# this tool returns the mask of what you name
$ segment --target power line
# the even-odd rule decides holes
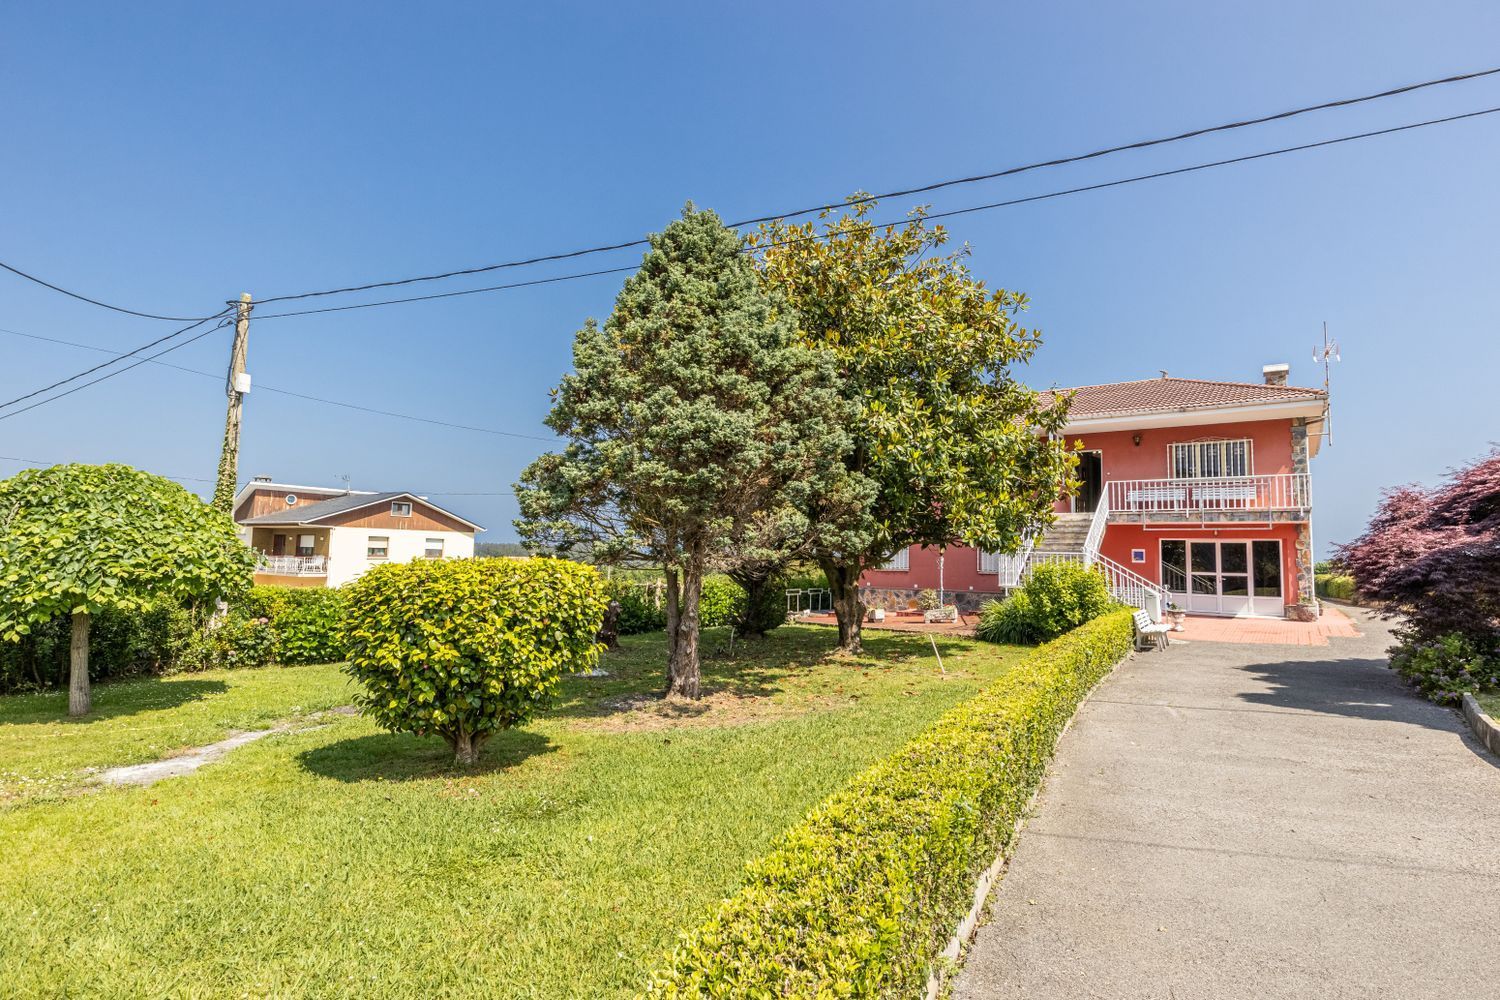
[[[0,421],[6,420],[70,395],[103,381],[121,374],[178,349],[195,342],[227,326],[233,322],[232,318],[226,317],[212,327],[184,341],[171,345],[154,355],[142,358],[122,368],[107,372],[99,377],[56,395],[42,399],[25,407],[0,415]]]
[[[29,399],[110,366],[124,358],[131,357],[143,351],[188,332],[218,316],[222,316],[229,310],[225,309],[212,316],[200,319],[187,326],[142,345],[129,352],[95,366],[33,391],[0,403],[0,410],[17,403]]]
[[[510,431],[462,424],[421,416],[374,408],[360,404],[325,398],[258,383],[255,388],[264,391],[375,414],[483,433],[552,443],[556,439]],[[104,347],[37,335],[0,327],[0,332],[30,339],[114,355],[116,360],[129,356]],[[160,366],[195,375],[220,380],[223,375],[156,360],[154,356],[146,360]]]
[[[1498,106],[1477,111],[1359,133],[1308,143],[1086,185],[925,215],[928,220],[948,218],[1122,186],[1334,145],[1500,113]],[[261,320],[377,307],[565,281],[637,270],[637,265],[627,267],[568,274],[541,280],[484,287],[454,292],[257,316]],[[815,233],[745,248],[744,252],[759,252],[771,248],[830,238],[828,233]],[[868,223],[873,228],[904,225],[910,219]]]
[[[1,268],[25,279],[74,299],[127,315],[156,320],[182,322],[197,319],[203,321],[214,317],[188,317],[159,315],[133,310],[108,303],[74,292],[51,283],[0,261]]]
[[[1366,95],[1317,103],[1272,114],[1104,148],[1085,153],[1035,162],[986,173],[944,180],[917,186],[747,219],[730,224],[731,228],[825,211],[896,197],[929,192],[959,185],[973,184],[1041,169],[1076,163],[1117,153],[1151,147],[1286,119],[1318,111],[1344,107],[1400,95],[1427,88],[1478,79],[1500,73],[1500,66],[1406,85]],[[647,238],[414,277],[381,281],[324,290],[262,298],[260,304],[327,296],[425,282],[575,258],[587,255],[648,245]]]

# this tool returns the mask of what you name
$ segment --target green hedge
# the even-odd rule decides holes
[[[945,714],[935,725],[816,808],[805,821],[781,836],[769,854],[748,866],[741,890],[723,902],[709,922],[682,936],[666,967],[653,976],[648,990],[655,997],[901,997],[919,995],[940,950],[971,906],[976,878],[1010,843],[1015,826],[1041,779],[1060,732],[1084,696],[1132,646],[1131,613],[1116,610],[1032,652],[989,689]]]
[[[1315,574],[1315,591],[1317,596],[1335,600],[1352,601],[1356,599],[1355,579],[1351,576],[1333,573]]]
[[[164,675],[215,668],[338,662],[345,656],[338,629],[343,610],[344,592],[339,589],[256,586],[231,606],[224,617],[210,627],[212,608],[195,608],[163,600],[145,610],[125,611],[110,609],[95,615],[90,626],[90,675],[95,680],[147,674]],[[67,684],[70,624],[65,615],[37,628],[18,643],[0,643],[0,693],[58,687]]]
[[[658,592],[652,589],[653,578],[641,578],[638,571],[630,577],[618,576],[607,582],[607,594],[621,604],[618,635],[627,635],[658,631],[665,629],[665,610],[657,606]],[[704,578],[699,610],[701,628],[724,627],[738,622],[745,609],[746,594],[744,590],[726,575],[714,574]],[[784,597],[779,590],[777,600],[784,604]]]

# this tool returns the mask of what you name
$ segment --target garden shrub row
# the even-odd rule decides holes
[[[1351,601],[1356,600],[1356,582],[1352,576],[1335,573],[1321,573],[1315,575],[1315,593],[1320,597],[1334,600]]]
[[[145,610],[105,609],[92,617],[90,640],[90,672],[93,680],[150,674],[162,675],[215,668],[335,662],[345,658],[339,630],[345,594],[339,589],[255,586],[233,603],[223,618],[210,626],[211,608],[197,608],[163,599]],[[70,620],[62,616],[32,630],[17,643],[0,643],[0,693],[64,686],[68,678]]]
[[[638,576],[612,578],[607,585],[608,595],[621,605],[618,634],[627,635],[661,631],[665,628],[665,611],[662,605],[660,577],[644,579]],[[741,587],[726,575],[714,574],[704,579],[699,609],[701,628],[722,627],[738,623],[746,610],[747,595]],[[776,606],[785,609],[784,586],[775,589]],[[781,623],[784,614],[767,621],[763,615],[757,620],[768,628]]]
[[[1132,623],[1129,611],[1113,611],[1035,650],[983,693],[945,714],[935,725],[816,808],[804,822],[782,835],[769,854],[748,866],[742,887],[703,926],[683,935],[665,968],[653,976],[648,989],[654,997],[890,997],[919,995],[942,947],[971,906],[976,878],[1009,845],[1017,822],[1040,781],[1059,734],[1084,696],[1132,647]]]

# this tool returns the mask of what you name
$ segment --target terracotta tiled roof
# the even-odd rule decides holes
[[[1300,387],[1168,377],[1054,390],[1059,393],[1076,392],[1069,415],[1075,419],[1126,414],[1189,410],[1321,399],[1326,397],[1324,390]],[[1051,402],[1053,391],[1045,391],[1041,394],[1043,403]]]

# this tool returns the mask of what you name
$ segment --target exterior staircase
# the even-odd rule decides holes
[[[1056,515],[1055,521],[1035,544],[1033,552],[1039,553],[1067,553],[1081,556],[1085,551],[1093,517],[1093,513],[1066,513]]]

